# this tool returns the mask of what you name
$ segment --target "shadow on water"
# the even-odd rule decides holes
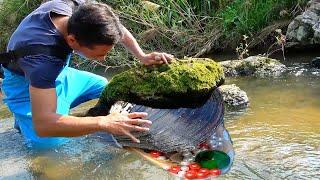
[[[318,177],[320,168],[320,70],[311,68],[307,64],[309,57],[303,58],[297,57],[285,63],[289,66],[289,71],[284,75],[274,78],[240,77],[227,79],[226,84],[234,83],[248,93],[250,101],[250,108],[233,111],[226,111],[225,118],[225,126],[229,131],[233,141],[236,154],[234,164],[229,173],[218,179],[310,179]],[[0,123],[0,137],[1,141],[0,152],[0,179],[113,179],[175,179],[164,171],[143,160],[137,156],[126,151],[110,147],[87,136],[79,138],[75,138],[69,143],[59,148],[45,151],[37,151],[26,148],[22,138],[12,127],[13,123],[12,119],[2,119]],[[79,109],[91,106],[94,102],[89,105],[82,105]]]

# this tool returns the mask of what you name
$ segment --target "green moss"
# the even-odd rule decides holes
[[[190,58],[179,60],[177,60],[170,64],[147,66],[142,65],[138,67],[130,69],[115,76],[113,78],[103,92],[100,98],[100,103],[105,104],[110,104],[120,100],[145,105],[167,107],[168,102],[175,104],[176,106],[180,106],[186,102],[186,99],[190,99],[190,101],[203,101],[201,98],[207,97],[210,92],[222,82],[223,82],[224,78],[223,68],[217,63],[210,59]]]

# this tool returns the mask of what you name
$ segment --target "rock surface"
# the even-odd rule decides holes
[[[244,108],[249,106],[249,99],[245,91],[242,90],[234,84],[230,84],[232,85],[223,85],[219,87],[219,89],[223,97],[224,102],[227,107],[234,108]]]
[[[320,1],[318,0],[312,0],[308,3],[308,7],[306,10],[303,14],[298,16],[289,24],[286,35],[288,42],[288,44],[297,45],[313,45],[320,44]]]
[[[277,76],[279,75],[286,70],[286,66],[274,59],[269,58],[260,56],[252,56],[242,60],[233,60],[223,61],[219,63],[221,64],[224,69],[225,76],[246,76],[253,75],[262,77],[267,76]]]

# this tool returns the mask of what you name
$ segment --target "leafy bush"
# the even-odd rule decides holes
[[[42,0],[3,0],[0,4],[0,30],[1,34],[0,39],[0,50],[3,51],[7,48],[6,47],[7,43],[11,35],[17,26],[23,18],[38,6],[41,4]]]

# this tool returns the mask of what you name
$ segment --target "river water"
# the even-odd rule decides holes
[[[290,69],[288,73],[275,78],[262,78],[250,77],[228,78],[225,84],[234,83],[247,92],[250,102],[249,108],[242,110],[233,111],[227,110],[225,116],[225,124],[232,138],[236,155],[234,163],[229,173],[217,179],[319,179],[320,175],[320,70],[311,68],[296,57],[287,62],[300,62],[290,63],[284,62]],[[0,179],[123,179],[175,179],[164,171],[143,160],[134,154],[122,150],[109,147],[87,136],[87,137],[76,138],[70,143],[59,148],[48,151],[36,151],[25,148],[22,137],[12,128],[13,121],[5,113],[0,104],[1,117],[6,119],[0,120]]]

